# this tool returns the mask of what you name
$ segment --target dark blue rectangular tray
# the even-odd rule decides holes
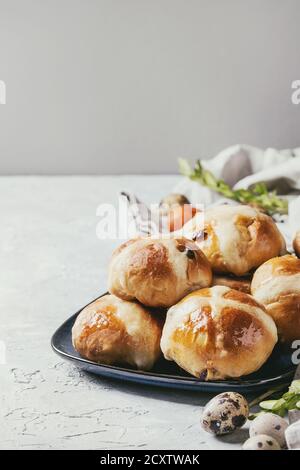
[[[148,385],[204,392],[211,392],[220,393],[224,391],[253,392],[261,390],[271,389],[280,384],[289,383],[291,380],[295,371],[295,367],[291,361],[291,350],[277,346],[268,360],[258,371],[250,375],[234,380],[212,381],[208,382],[202,381],[190,375],[181,369],[173,362],[167,361],[163,358],[158,361],[150,372],[139,371],[134,369],[101,364],[82,358],[73,347],[72,343],[71,330],[77,316],[84,307],[83,307],[62,324],[53,335],[51,342],[52,347],[54,351],[65,359],[73,362],[82,369],[100,376]]]

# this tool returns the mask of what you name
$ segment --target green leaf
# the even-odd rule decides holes
[[[268,191],[266,185],[263,183],[258,183],[254,186],[253,191],[254,192],[259,195],[268,194]]]
[[[289,392],[300,394],[300,381],[299,379],[297,380],[292,381],[292,382],[289,388]]]
[[[260,406],[262,409],[274,412],[280,410],[285,404],[286,403],[284,399],[282,398],[281,398],[277,400],[270,400],[264,401],[260,403]]]
[[[178,159],[179,169],[180,173],[185,176],[190,176],[192,172],[192,170],[187,160],[180,158]]]
[[[297,405],[297,401],[298,403],[300,399],[300,395],[298,394],[296,394],[288,400],[286,400],[286,408],[287,410],[291,410],[296,409]]]
[[[288,214],[288,201],[280,198],[277,196],[275,191],[268,192],[267,186],[263,183],[258,183],[253,187],[255,188],[234,190],[222,180],[218,180],[212,173],[204,168],[199,160],[196,162],[193,170],[185,159],[179,159],[179,170],[181,174],[200,184],[209,188],[221,194],[226,197],[241,203],[248,204],[261,209],[271,215],[275,213],[284,214]]]
[[[210,172],[206,171],[205,171],[204,175],[205,181],[207,186],[212,187],[218,188],[218,185],[216,180],[212,174]]]
[[[273,407],[277,401],[278,400],[266,400],[268,401],[263,401],[260,403],[260,407],[265,410],[272,410],[273,408]]]
[[[286,393],[282,395],[282,398],[287,401],[294,397],[295,394],[293,392],[289,392],[290,391],[286,392]]]
[[[284,417],[286,413],[286,411],[285,407],[284,407],[280,408],[280,409],[273,412],[275,414],[279,415],[280,417]]]

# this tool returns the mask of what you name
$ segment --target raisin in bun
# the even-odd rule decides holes
[[[72,330],[72,337],[74,348],[85,358],[97,362],[110,365],[119,364],[127,364],[139,369],[150,370],[160,355],[160,342],[162,326],[162,322],[146,308],[135,302],[124,301],[112,295],[105,295],[84,308],[78,316]]]
[[[204,218],[204,228],[203,225],[203,215],[196,214],[194,218],[183,227],[183,232],[185,236],[192,239],[196,239],[197,243],[207,257],[211,264],[214,272],[221,273],[231,273],[237,276],[243,276],[269,259],[287,252],[284,239],[277,227],[272,218],[256,209],[246,205],[221,205],[212,208],[205,211]]]
[[[196,291],[187,296],[174,306],[169,309],[163,331],[161,342],[161,348],[166,359],[174,361],[183,369],[194,376],[204,380],[214,380],[238,377],[252,373],[261,367],[270,355],[277,341],[277,332],[275,324],[271,317],[267,314],[265,308],[249,295],[222,285]]]
[[[109,269],[109,275],[108,284],[109,292],[125,300],[132,300],[136,299],[144,305],[156,307],[168,307],[174,304],[191,291],[211,285],[212,275],[211,268],[205,256],[195,243],[186,239],[161,239],[141,238],[128,241],[120,246],[113,254]]]
[[[296,339],[300,339],[300,260],[294,256],[290,255],[274,258],[268,261],[258,268],[254,274],[251,286],[252,295],[260,302],[264,304],[268,313],[272,316],[277,326],[280,340],[288,343]]]

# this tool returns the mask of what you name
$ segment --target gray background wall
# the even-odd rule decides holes
[[[300,0],[0,0],[0,78],[7,84],[7,105],[0,105],[0,174],[144,173],[177,172],[177,156],[207,158],[232,143],[247,143],[259,146],[291,147],[300,145],[300,107],[291,104],[291,81],[300,78],[299,54],[300,44],[299,22]]]

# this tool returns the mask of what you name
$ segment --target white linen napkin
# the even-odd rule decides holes
[[[224,150],[210,160],[202,160],[201,163],[204,168],[212,172],[216,178],[223,180],[235,189],[247,189],[260,182],[264,182],[270,191],[276,189],[279,195],[283,195],[289,199],[289,216],[277,219],[279,227],[286,239],[289,248],[291,248],[291,242],[294,235],[295,231],[300,229],[300,147],[293,150],[278,150],[271,148],[264,150],[254,147],[246,145],[235,145]],[[215,192],[187,178],[183,177],[172,191],[186,195],[192,204],[201,203],[207,206],[215,203],[217,204],[228,201]]]
[[[263,181],[270,191],[275,189],[279,195],[289,199],[289,216],[274,216],[278,226],[286,240],[288,250],[292,250],[292,242],[295,232],[300,229],[300,147],[293,150],[278,150],[271,148],[264,150],[246,145],[235,145],[222,151],[212,159],[200,161],[204,168],[212,172],[216,178],[222,179],[235,189],[248,188]],[[134,233],[143,235],[156,233],[153,227],[159,226],[157,213],[152,211],[133,194],[129,192],[121,192],[122,196],[126,198],[131,218],[135,227]],[[227,202],[234,204],[238,204],[232,201],[188,178],[183,177],[171,192],[184,194],[192,204],[203,204],[205,208],[211,205]]]

